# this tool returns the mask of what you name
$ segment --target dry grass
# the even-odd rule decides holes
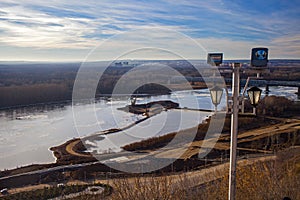
[[[300,182],[300,159],[299,148],[293,148],[288,151],[283,152],[278,154],[275,160],[260,161],[250,165],[238,165],[237,176],[237,199],[249,200],[258,199],[276,199],[280,200],[287,196],[294,200],[300,199],[300,192],[299,188]],[[175,179],[174,176],[152,177],[139,177],[128,179],[116,179],[112,184],[114,190],[112,195],[108,198],[114,200],[125,200],[129,199],[134,200],[147,199],[156,200],[182,200],[187,199],[191,200],[210,199],[227,199],[228,191],[228,172],[224,173],[221,175],[215,172],[216,177],[215,180],[205,184],[197,185],[197,181],[201,182],[200,177],[196,178],[191,178],[190,176],[182,175]]]
[[[146,199],[153,200],[194,200],[209,199],[218,200],[227,199],[228,181],[228,163],[213,167],[195,171],[163,176],[144,176],[115,179],[108,181],[113,188],[113,193],[110,195],[107,193],[100,195],[83,195],[74,199],[78,200],[106,199],[115,200],[142,200]],[[256,158],[239,161],[237,173],[237,199],[247,200],[266,199],[282,200],[286,195],[293,200],[300,199],[300,192],[299,188],[300,182],[300,147],[294,147],[279,153],[275,156]]]

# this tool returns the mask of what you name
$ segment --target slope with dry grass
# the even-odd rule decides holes
[[[143,177],[118,179],[114,180],[112,184],[114,191],[112,195],[109,199],[116,200],[130,199],[134,200],[147,199],[158,199],[173,200],[193,199],[197,200],[206,199],[227,199],[228,191],[228,164],[218,168],[214,167],[197,177],[199,171],[184,173],[177,175],[157,177]],[[253,162],[246,163],[242,161],[238,162],[237,175],[237,199],[249,200],[258,199],[281,199],[287,195],[292,199],[300,199],[300,191],[298,187],[300,184],[300,146],[293,147],[279,153],[274,157],[267,159],[257,159]]]

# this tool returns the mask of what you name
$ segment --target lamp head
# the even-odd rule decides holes
[[[223,89],[217,86],[214,86],[214,87],[210,89],[210,93],[212,101],[213,104],[216,105],[220,104],[223,92]]]
[[[257,106],[260,99],[262,90],[255,86],[253,87],[252,87],[247,91],[248,95],[251,105],[253,105],[255,107]]]

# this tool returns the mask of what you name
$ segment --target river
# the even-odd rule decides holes
[[[73,109],[71,104],[35,106],[22,108],[1,110],[0,113],[0,170],[9,169],[31,164],[50,163],[56,161],[49,148],[61,144],[70,139],[77,137],[81,137],[114,128],[123,128],[145,117],[143,116],[125,112],[117,109],[128,104],[129,100],[125,98],[114,101],[107,99],[100,99],[94,104],[75,105]],[[101,153],[109,151],[121,151],[120,147],[126,144],[155,136],[166,134],[175,131],[193,127],[209,116],[212,113],[206,112],[175,110],[168,110],[154,116],[131,128],[122,133],[122,132],[105,136],[105,140],[101,140],[97,145],[102,147],[93,150]],[[164,95],[138,98],[136,103],[144,103],[161,100],[171,100],[180,104],[181,108],[209,109],[213,110],[209,93],[207,89],[202,90],[186,91],[180,91],[174,92],[169,95]],[[270,95],[282,95],[294,100],[298,97],[294,94],[297,90],[296,88],[279,87],[270,87]],[[218,108],[223,110],[226,104],[224,94],[222,101]],[[75,115],[79,114],[79,120],[74,120]],[[114,141],[112,145],[111,141]]]

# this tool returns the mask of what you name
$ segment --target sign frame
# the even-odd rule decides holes
[[[251,62],[250,64],[252,68],[260,69],[266,68],[268,64],[268,57],[269,51],[268,53],[268,48],[262,47],[255,47],[257,48],[252,48],[251,53]]]
[[[209,64],[213,66],[218,66],[222,64],[223,60],[223,53],[208,53],[207,56],[207,64]]]

